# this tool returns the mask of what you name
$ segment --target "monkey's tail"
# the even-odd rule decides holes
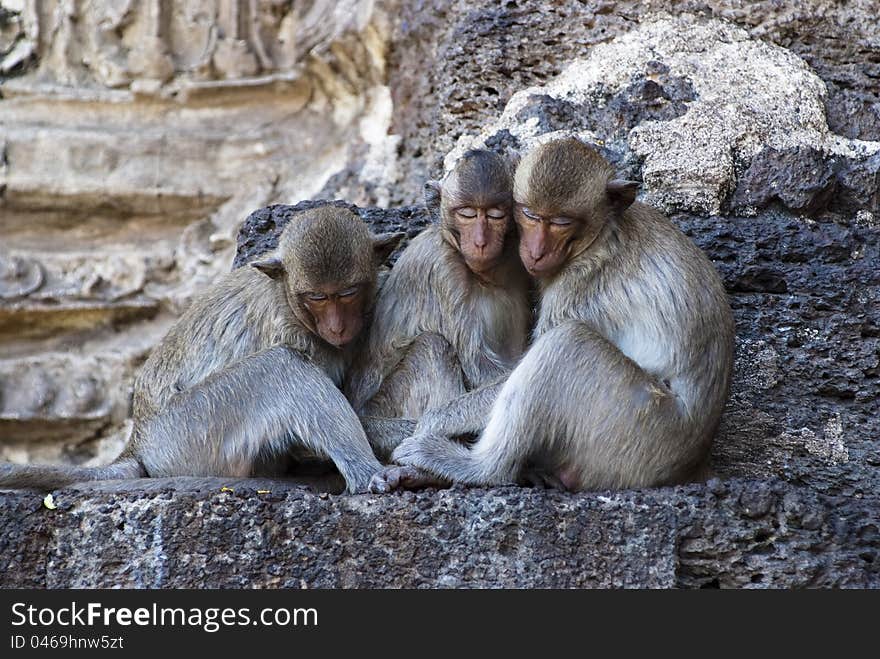
[[[88,481],[137,478],[147,476],[146,471],[138,460],[132,456],[122,456],[112,463],[101,467],[83,467],[28,465],[22,465],[7,463],[0,463],[0,489],[28,489],[51,490],[75,483]]]

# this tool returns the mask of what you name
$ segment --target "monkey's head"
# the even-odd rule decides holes
[[[443,238],[459,252],[469,269],[476,274],[486,274],[499,264],[503,256],[505,242],[513,229],[512,212],[512,179],[510,167],[503,157],[486,150],[470,150],[460,158],[453,169],[441,182],[429,181],[425,187],[426,206],[433,215],[438,215]]]
[[[607,222],[630,206],[634,201],[638,186],[636,182],[614,179],[614,168],[593,149],[575,138],[566,138],[540,145],[528,153],[518,165],[514,178],[515,219],[520,229],[520,257],[529,274],[539,278],[552,277],[570,259],[582,253],[591,246]]]
[[[402,239],[404,233],[373,235],[358,215],[346,209],[323,205],[295,216],[285,228],[273,256],[249,264],[284,285],[288,302],[298,320],[309,330],[331,345],[341,347],[352,341],[362,329],[365,316],[374,297],[378,269]]]

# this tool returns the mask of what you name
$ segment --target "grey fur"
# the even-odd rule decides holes
[[[474,274],[461,253],[453,212],[453,206],[502,207],[512,211],[510,194],[512,182],[509,167],[498,155],[483,151],[467,153],[441,185],[433,181],[426,185],[426,205],[436,221],[412,241],[396,264],[379,294],[365,351],[358,357],[346,384],[346,392],[354,408],[365,418],[390,417],[422,418],[425,413],[455,404],[454,414],[472,421],[464,432],[479,433],[490,409],[491,400],[466,394],[508,374],[524,351],[531,321],[530,283],[516,255],[515,229],[510,211],[500,256],[491,273]],[[391,437],[387,432],[374,449],[381,454],[410,434]]]
[[[555,203],[571,216],[598,219],[598,225],[583,232],[588,245],[573,245],[568,260],[557,274],[541,281],[540,316],[534,333],[535,342],[501,388],[485,429],[472,449],[448,440],[442,432],[417,432],[392,453],[398,463],[425,469],[444,479],[476,485],[513,483],[529,463],[557,476],[573,490],[654,486],[687,481],[705,474],[710,446],[727,398],[732,365],[734,325],[723,285],[707,257],[660,212],[637,202],[620,212],[602,192],[613,172],[597,155],[583,154],[577,146],[563,177],[550,177],[541,152],[526,156],[517,171],[516,182],[555,181]],[[534,191],[524,184],[516,189],[517,201],[540,207],[534,196],[553,197],[546,190]],[[551,142],[557,160],[566,148]]]
[[[250,476],[256,464],[276,461],[296,445],[308,454],[331,458],[345,478],[349,491],[365,491],[370,476],[382,467],[370,450],[362,426],[338,389],[354,347],[336,348],[318,337],[313,320],[299,295],[329,282],[341,285],[362,284],[367,307],[374,297],[378,267],[403,234],[373,237],[360,217],[345,209],[322,207],[297,215],[286,228],[269,266],[241,268],[225,276],[191,305],[151,354],[135,380],[134,407],[135,425],[131,441],[115,463],[95,469],[6,465],[0,466],[0,487],[57,487],[81,480],[175,475]]]

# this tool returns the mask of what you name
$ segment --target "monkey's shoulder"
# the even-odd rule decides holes
[[[430,283],[432,273],[438,270],[442,271],[447,270],[454,264],[453,254],[454,250],[445,242],[439,228],[435,226],[429,226],[416,236],[403,251],[391,272],[388,283],[392,285],[404,285],[416,282],[425,282]]]

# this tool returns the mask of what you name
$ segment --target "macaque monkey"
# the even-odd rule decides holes
[[[525,348],[530,317],[529,280],[516,254],[516,235],[512,213],[512,183],[509,165],[499,156],[486,150],[466,152],[442,182],[430,181],[425,186],[426,207],[434,218],[434,225],[424,230],[404,251],[383,286],[377,301],[365,356],[354,365],[345,387],[355,409],[369,415],[417,418],[435,402],[446,402],[453,396],[478,387],[509,371]],[[427,362],[436,368],[438,377],[426,377],[420,366]]]
[[[344,478],[349,492],[365,491],[372,475],[381,469],[356,415],[339,388],[352,351],[352,342],[361,330],[375,294],[378,267],[396,246],[403,234],[371,236],[366,224],[353,212],[325,205],[295,216],[284,231],[274,254],[228,274],[193,302],[144,363],[134,386],[134,428],[131,441],[118,459],[107,467],[89,468],[0,465],[0,487],[55,488],[79,481],[144,477],[189,476],[252,476],[256,464],[285,456],[290,450],[332,460]]]
[[[533,344],[501,388],[482,434],[471,448],[435,433],[419,433],[401,443],[392,455],[398,463],[423,469],[447,480],[474,485],[512,484],[530,464],[572,490],[651,487],[685,482],[705,476],[711,444],[727,398],[733,358],[734,325],[723,285],[707,257],[661,213],[634,200],[637,184],[615,179],[613,168],[590,147],[573,138],[540,145],[521,160],[514,177],[515,214],[520,230],[519,254],[526,269],[540,284],[540,311]]]
[[[531,320],[530,282],[516,254],[517,240],[512,211],[512,170],[504,159],[492,152],[482,150],[466,152],[442,182],[426,183],[426,206],[436,220],[405,249],[379,292],[365,352],[352,368],[345,389],[354,409],[360,414],[377,453],[383,458],[409,433],[377,441],[371,425],[378,419],[398,418],[419,419],[430,410],[439,410],[460,396],[504,378],[524,351]],[[491,405],[492,395],[483,407],[470,403],[471,414],[455,426],[457,433],[479,432]]]

